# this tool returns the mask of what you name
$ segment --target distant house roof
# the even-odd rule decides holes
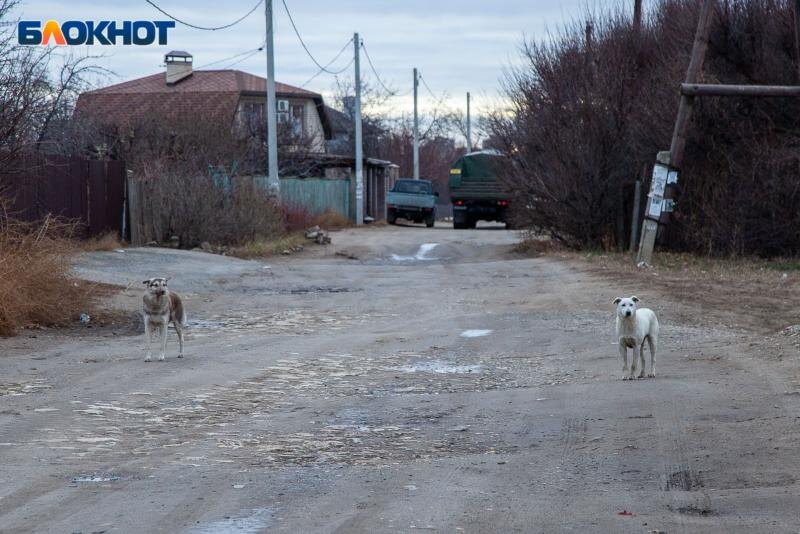
[[[353,128],[353,119],[345,113],[326,105],[325,108],[326,113],[331,124],[331,128],[334,138],[338,135],[345,135]]]
[[[196,120],[233,121],[240,96],[266,96],[266,79],[238,70],[195,70],[187,77],[174,84],[166,85],[164,72],[82,93],[78,98],[75,114],[78,118],[90,115],[101,124],[129,125],[138,118],[153,116],[169,119],[185,116]],[[308,98],[316,102],[327,138],[330,136],[330,126],[321,95],[313,92],[276,81],[276,93],[278,97],[293,98]]]

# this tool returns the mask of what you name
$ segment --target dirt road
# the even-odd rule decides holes
[[[767,357],[780,338],[722,323],[692,320],[705,314],[703,295],[677,302],[638,282],[612,282],[571,263],[545,258],[525,259],[509,251],[516,237],[512,232],[387,227],[335,233],[333,246],[264,263],[191,252],[143,249],[91,254],[81,258],[77,270],[88,279],[130,286],[112,304],[133,314],[140,308],[139,280],[156,275],[173,275],[172,288],[185,296],[190,320],[186,358],[179,361],[173,332],[166,362],[143,363],[142,339],[128,325],[63,332],[30,331],[0,344],[0,532],[415,532],[800,532],[800,385],[796,350],[788,363]],[[657,379],[623,382],[613,335],[612,297],[635,293],[659,313],[663,331]]]

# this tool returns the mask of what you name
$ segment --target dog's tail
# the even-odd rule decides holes
[[[171,309],[172,319],[177,322],[183,327],[186,326],[186,315],[181,298],[177,294],[169,292],[169,294]]]

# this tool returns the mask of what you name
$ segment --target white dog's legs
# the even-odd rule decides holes
[[[644,341],[639,347],[639,361],[641,368],[639,375],[638,373],[638,378],[644,378],[646,370],[644,350]]]
[[[652,339],[649,335],[647,338],[649,346],[650,353],[650,357],[651,371],[648,375],[650,377],[656,377],[656,360],[657,342]]]
[[[637,364],[641,356],[641,346],[635,345],[632,350],[633,354],[632,360],[630,368],[630,374],[628,375],[628,379],[631,380],[635,379],[635,376],[637,368]]]
[[[153,333],[148,321],[146,319],[144,323],[145,331],[146,353],[145,362],[151,361],[152,357],[151,345],[152,341],[152,335]]]
[[[168,324],[169,323],[165,322],[160,325],[161,341],[161,349],[159,357],[160,362],[165,360],[165,355],[167,340],[168,328]]]
[[[184,347],[183,326],[179,321],[174,321],[173,324],[175,328],[178,337],[179,343],[179,348],[180,346],[178,358],[183,358],[184,354]]]
[[[623,375],[622,379],[627,381],[628,377],[628,371],[627,352],[627,348],[624,344],[620,343],[619,348],[620,355],[622,359],[623,365]]]

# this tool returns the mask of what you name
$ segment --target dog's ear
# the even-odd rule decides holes
[[[166,283],[170,280],[171,280],[171,277],[168,277],[163,279],[165,284]]]
[[[151,282],[152,279],[150,279],[142,281],[142,284],[147,285]]]
[[[622,299],[621,297],[618,297],[613,300],[613,304],[618,304],[620,303]]]
[[[631,299],[633,302],[637,303],[641,300],[636,296],[632,296]]]

